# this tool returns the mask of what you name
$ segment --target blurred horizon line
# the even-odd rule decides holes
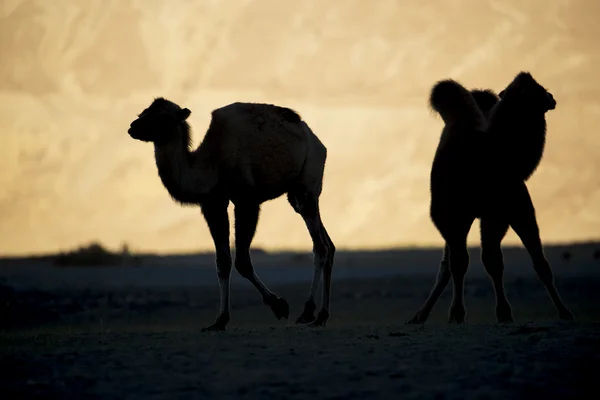
[[[94,248],[101,252],[115,255],[124,254],[142,257],[168,257],[209,255],[214,254],[215,250],[165,251],[167,252],[133,251],[126,246],[119,249],[108,248],[97,240],[65,250],[57,250],[53,252],[33,252],[25,254],[18,254],[0,253],[0,260],[42,259],[87,251]],[[414,245],[404,245],[380,247],[358,248],[350,248],[340,247],[336,248],[336,253],[360,253],[364,254],[381,253],[389,253],[409,251],[443,251],[443,245],[426,244],[422,245],[412,244]],[[555,241],[543,243],[544,249],[592,247],[597,246],[600,253],[600,238],[595,239],[567,241]],[[250,252],[256,254],[269,255],[300,254],[312,253],[312,250],[302,250],[290,248],[272,249],[266,249],[260,246],[251,246]],[[507,243],[502,245],[502,250],[524,249],[523,243]],[[466,244],[469,251],[480,248],[480,244]],[[235,246],[230,246],[231,251],[235,253]]]

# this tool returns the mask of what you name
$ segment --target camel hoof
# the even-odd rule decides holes
[[[428,318],[428,315],[426,315],[420,312],[417,312],[413,317],[413,318],[407,321],[406,320],[406,324],[424,324]]]
[[[314,313],[307,315],[305,315],[304,313],[298,317],[296,321],[296,324],[306,324],[315,321],[316,317],[315,318]]]
[[[514,322],[511,310],[509,306],[508,308],[497,308],[496,313],[498,323],[503,324],[507,324],[512,323]]]
[[[304,324],[312,322],[316,319],[314,312],[316,310],[316,306],[314,302],[310,300],[305,302],[303,313],[300,315],[296,321],[296,324]]]
[[[566,310],[563,311],[559,313],[559,317],[561,320],[568,321],[574,321],[574,316],[570,311]]]
[[[326,326],[326,323],[329,318],[329,313],[326,309],[321,309],[316,319],[311,323],[307,325],[310,327],[315,327]]]
[[[463,305],[454,306],[455,305],[451,306],[449,314],[448,323],[465,324],[466,310]]]
[[[465,318],[460,316],[450,316],[448,320],[448,323],[453,324],[464,324],[465,322]]]
[[[226,326],[230,319],[229,314],[223,314],[218,316],[214,324],[211,325],[207,327],[201,329],[201,332],[207,332],[226,331]]]
[[[276,298],[270,305],[270,307],[278,320],[283,319],[281,318],[287,319],[289,316],[289,305],[285,299],[281,298]]]
[[[222,332],[226,331],[226,327],[222,325],[216,323],[212,325],[201,329],[201,332]]]

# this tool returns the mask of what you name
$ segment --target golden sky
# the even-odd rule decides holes
[[[162,252],[212,250],[212,241],[199,210],[175,205],[158,179],[151,145],[132,140],[126,133],[130,121],[157,96],[164,96],[190,109],[195,144],[202,140],[211,110],[234,101],[261,101],[288,106],[298,111],[329,149],[321,204],[323,219],[338,248],[375,248],[405,245],[440,245],[442,240],[428,218],[428,173],[443,123],[427,109],[428,90],[437,79],[454,78],[469,87],[490,87],[499,92],[519,70],[528,70],[555,95],[559,106],[548,115],[549,130],[545,157],[529,185],[536,206],[543,241],[598,240],[600,229],[600,102],[599,1],[489,0],[408,1],[321,0],[197,0],[3,0],[0,4],[0,214],[0,254],[21,254],[54,251],[97,240],[113,248],[126,241],[133,250]],[[254,245],[269,249],[311,249],[311,241],[302,221],[283,198],[264,204]],[[474,224],[469,243],[477,244],[478,230]],[[505,243],[515,242],[516,236],[510,232]]]

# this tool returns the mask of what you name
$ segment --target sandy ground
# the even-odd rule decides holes
[[[448,288],[426,325],[416,326],[404,324],[425,298],[432,283],[436,266],[424,260],[439,260],[439,252],[403,253],[404,260],[415,259],[414,267],[396,268],[380,253],[379,263],[361,264],[374,254],[346,258],[342,252],[335,273],[331,319],[326,328],[313,329],[294,324],[306,295],[311,269],[304,256],[284,268],[268,264],[266,255],[258,272],[271,289],[288,300],[292,309],[289,321],[277,321],[250,285],[236,278],[232,288],[232,320],[226,333],[201,333],[200,328],[212,322],[218,306],[218,290],[214,272],[208,265],[188,265],[189,258],[170,258],[171,267],[157,263],[136,267],[59,268],[40,264],[0,263],[0,274],[3,278],[2,330],[0,334],[0,389],[7,397],[132,399],[215,398],[441,398],[590,398],[583,387],[597,379],[593,371],[600,361],[600,281],[598,261],[587,262],[577,252],[569,263],[554,259],[557,287],[578,320],[573,323],[558,323],[551,302],[530,267],[518,269],[521,253],[507,252],[506,288],[516,321],[509,325],[497,325],[494,320],[494,300],[492,286],[475,259],[468,276],[466,296],[468,312],[467,325],[457,326],[444,323],[451,296]],[[192,278],[207,278],[192,285]],[[113,280],[103,279],[104,274],[112,274]]]

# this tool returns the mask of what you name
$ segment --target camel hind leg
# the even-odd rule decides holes
[[[469,262],[469,256],[466,244],[466,235],[463,237],[457,235],[455,240],[448,242],[449,250],[450,271],[451,271],[453,286],[453,293],[452,302],[449,311],[449,315],[448,322],[461,324],[465,322],[466,312],[466,308],[464,302],[464,282]]]
[[[432,205],[432,210],[431,214],[432,220],[444,239],[447,247],[448,255],[448,262],[453,285],[453,294],[449,314],[448,322],[465,323],[466,311],[464,300],[464,282],[469,263],[469,255],[467,247],[467,237],[470,229],[475,217],[464,210],[449,210],[445,207],[441,209]]]
[[[311,326],[324,326],[329,318],[329,311],[331,291],[331,284],[335,247],[325,228],[321,219],[318,199],[318,195],[304,189],[301,189],[288,193],[288,199],[294,210],[301,215],[307,227],[313,243],[314,263],[313,277],[308,298],[304,306],[304,310],[295,323],[310,323]],[[315,319],[314,312],[316,309],[315,298],[320,282],[321,274],[323,277],[323,293],[321,309]]]
[[[498,216],[492,217],[485,217],[481,219],[480,227],[481,235],[481,260],[485,269],[492,281],[496,298],[496,316],[499,323],[508,323],[513,322],[512,312],[511,307],[506,297],[503,282],[503,275],[504,269],[503,256],[501,248],[501,243],[508,229],[509,225],[505,218]]]
[[[434,224],[444,239],[445,243],[444,254],[435,283],[426,301],[417,313],[406,323],[420,324],[425,323],[434,306],[451,279],[453,283],[453,293],[448,322],[464,323],[466,315],[466,309],[464,305],[464,282],[469,262],[469,256],[466,244],[467,236],[475,217],[461,209],[449,209],[433,202],[430,215]]]

